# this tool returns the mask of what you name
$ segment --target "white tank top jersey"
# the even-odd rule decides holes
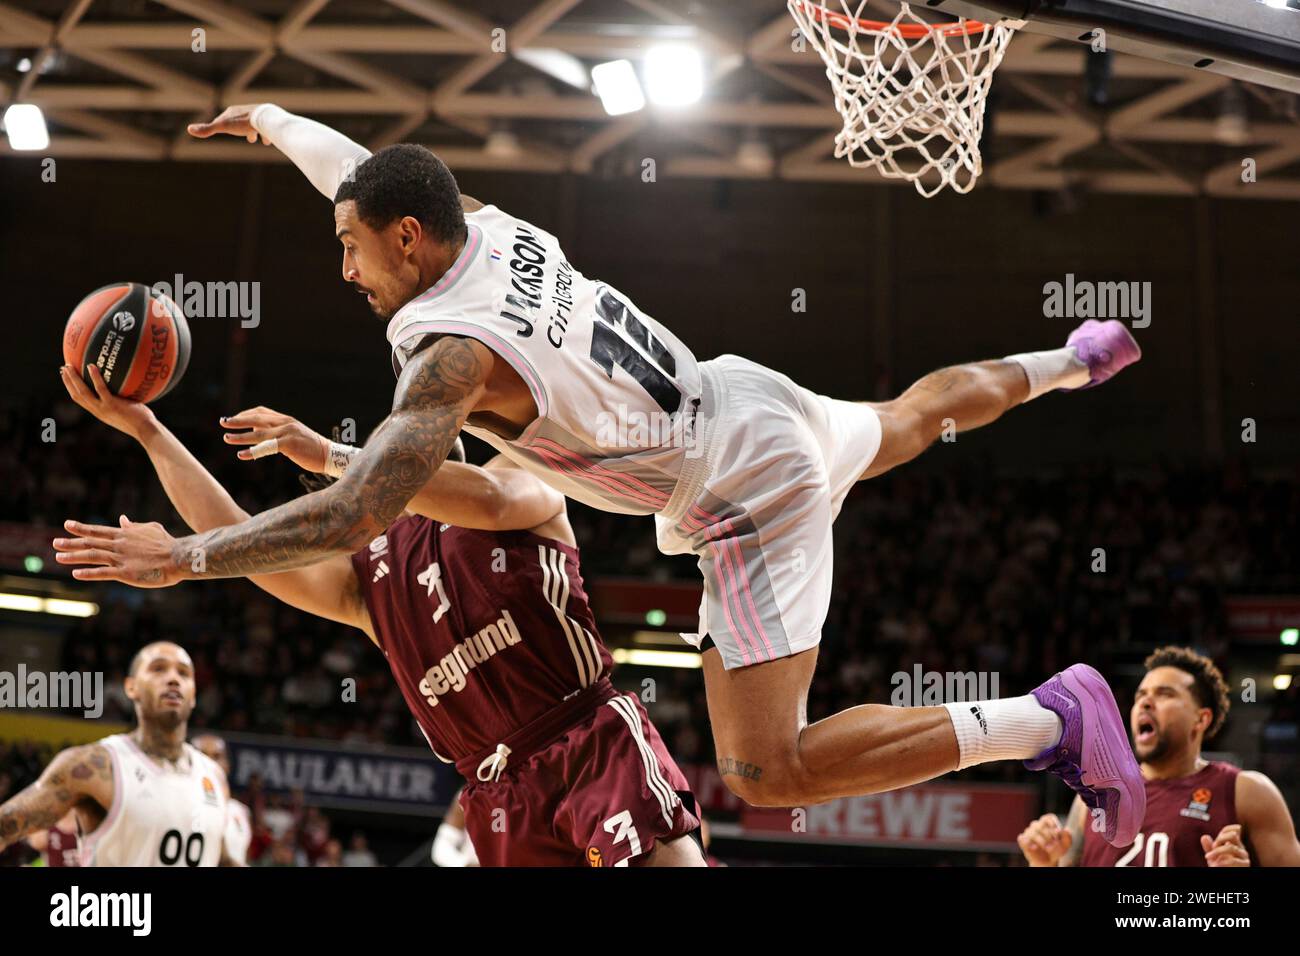
[[[587,278],[570,265],[554,235],[489,205],[466,215],[468,236],[461,254],[441,279],[394,314],[387,329],[397,372],[429,335],[450,334],[477,339],[510,364],[531,390],[539,415],[517,439],[508,441],[478,426],[465,429],[568,495],[603,510],[647,515],[667,510],[688,451],[695,444],[694,421],[701,402],[701,371],[692,353],[668,329],[642,313],[612,286]]]
[[[83,866],[151,867],[158,866],[216,866],[220,862],[227,821],[227,799],[223,772],[216,763],[187,743],[176,768],[147,756],[127,734],[118,734],[99,741],[108,751],[113,765],[114,799],[102,823],[91,833],[81,835],[81,861]]]

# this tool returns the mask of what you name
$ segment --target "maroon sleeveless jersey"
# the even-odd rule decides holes
[[[537,720],[566,698],[608,676],[613,662],[597,631],[583,586],[576,548],[526,531],[495,532],[457,528],[417,516],[401,518],[352,558],[377,639],[408,706],[435,752],[452,763],[492,748],[519,729]]]
[[[1188,777],[1171,780],[1146,780],[1147,808],[1142,828],[1131,845],[1121,848],[1112,847],[1085,822],[1084,844],[1080,865],[1088,867],[1205,867],[1206,862],[1200,839],[1204,833],[1214,839],[1224,826],[1238,822],[1235,805],[1235,788],[1239,768],[1223,762],[1211,762]],[[1255,855],[1244,832],[1242,841],[1253,860]]]

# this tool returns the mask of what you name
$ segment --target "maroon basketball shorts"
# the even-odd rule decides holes
[[[512,753],[500,778],[487,782],[471,781],[461,796],[467,830],[482,866],[628,866],[643,863],[657,842],[684,837],[700,827],[693,806],[684,805],[679,790],[693,804],[686,781],[636,697],[615,692],[610,688],[572,725],[531,754]]]

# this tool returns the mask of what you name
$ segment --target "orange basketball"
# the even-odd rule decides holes
[[[85,297],[72,312],[66,325],[63,341],[64,361],[78,370],[89,386],[86,366],[96,364],[111,392],[128,400],[147,403],[168,393],[183,376],[190,356],[190,334],[184,314],[175,302],[142,284],[122,282],[102,287]]]

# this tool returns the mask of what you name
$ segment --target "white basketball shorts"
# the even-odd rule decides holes
[[[704,579],[699,633],[682,635],[697,647],[708,634],[729,669],[789,656],[816,646],[829,608],[833,569],[832,525],[848,492],[874,459],[882,439],[881,421],[871,406],[817,395],[786,376],[738,356],[725,355],[700,364],[705,388],[696,426],[699,437],[666,510],[656,516],[658,544],[663,554],[695,553]]]

